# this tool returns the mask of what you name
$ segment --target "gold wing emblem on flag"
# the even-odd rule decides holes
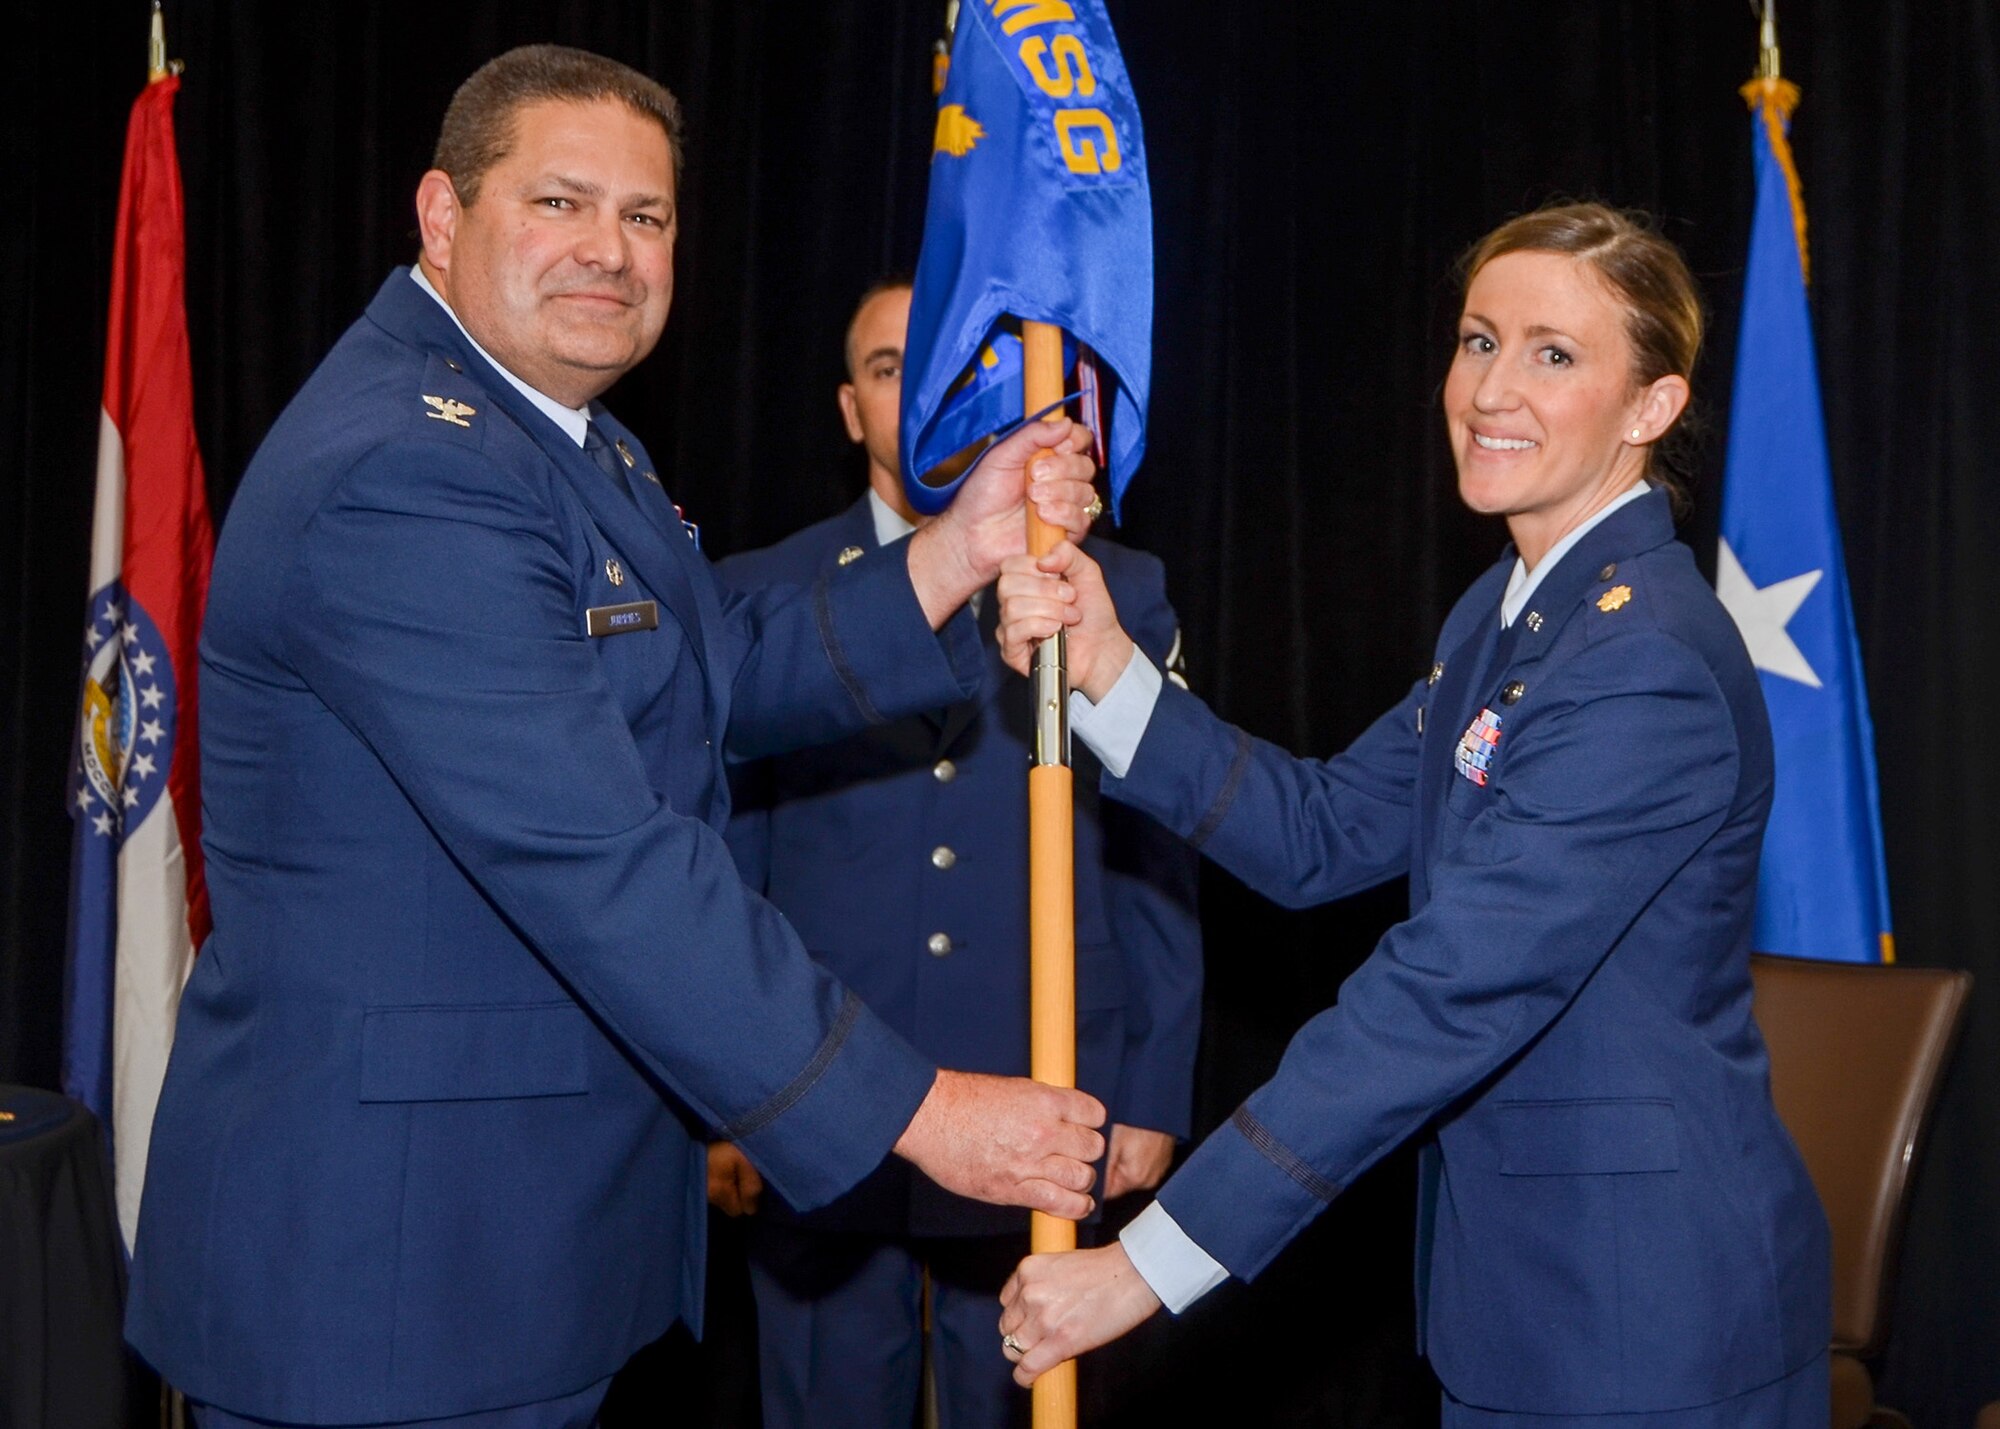
[[[978,142],[986,136],[986,132],[976,119],[969,115],[961,105],[953,104],[940,107],[934,141],[934,152],[962,158],[971,152]]]
[[[425,394],[422,401],[436,410],[424,414],[433,419],[442,420],[461,427],[469,427],[470,423],[463,418],[476,414],[476,408],[456,400]]]

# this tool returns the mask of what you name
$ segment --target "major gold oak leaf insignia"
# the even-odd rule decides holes
[[[986,131],[960,104],[944,105],[939,109],[934,141],[934,152],[961,158],[970,153],[978,142],[986,136]]]
[[[445,421],[461,427],[469,427],[470,423],[463,418],[477,413],[475,408],[457,400],[425,394],[422,401],[436,410],[424,414],[430,418]]]
[[[1632,598],[1632,589],[1626,585],[1619,585],[1605,592],[1597,602],[1598,609],[1607,613],[1615,611],[1626,605]]]

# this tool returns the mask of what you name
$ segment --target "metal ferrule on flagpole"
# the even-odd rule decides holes
[[[1040,644],[1037,650],[1034,675],[1036,721],[1033,763],[1037,766],[1070,766],[1070,747],[1067,720],[1068,683],[1065,633],[1060,631]]]

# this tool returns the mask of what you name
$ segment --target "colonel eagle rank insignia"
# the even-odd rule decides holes
[[[422,401],[436,410],[424,414],[431,419],[442,420],[457,426],[469,428],[470,424],[464,418],[476,414],[476,408],[457,400],[425,394]]]

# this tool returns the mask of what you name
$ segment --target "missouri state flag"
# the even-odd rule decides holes
[[[196,711],[196,643],[207,591],[214,539],[195,436],[184,290],[183,207],[172,110],[179,79],[169,74],[150,83],[131,111],[116,226],[76,738],[67,793],[74,825],[64,1046],[64,1089],[91,1107],[111,1130],[119,1221],[128,1249],[135,1235],[148,1140],[184,982],[209,925],[200,843]]]
[[[935,127],[925,230],[906,339],[900,439],[906,490],[915,509],[932,514],[946,507],[963,477],[933,485],[922,479],[963,448],[1018,424],[1024,414],[1018,323],[1025,320],[1059,325],[1072,340],[1085,416],[1104,439],[1102,413],[1110,413],[1106,462],[1115,507],[1143,456],[1151,360],[1153,289],[1151,207],[1139,111],[1102,0],[966,0],[960,5]]]
[[[1755,80],[1743,90],[1751,104],[1756,190],[1728,438],[1717,576],[1718,594],[1740,629],[1760,674],[1776,745],[1776,788],[1762,861],[1753,944],[1760,951],[1862,962],[1893,960],[1893,949],[1871,723],[1837,522],[1806,293],[1805,221],[1785,128],[1798,96],[1795,86],[1775,78]]]

